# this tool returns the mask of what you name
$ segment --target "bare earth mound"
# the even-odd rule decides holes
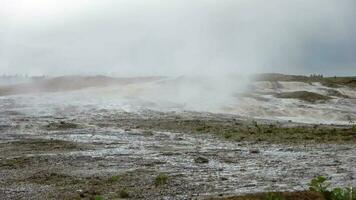
[[[330,97],[315,93],[306,91],[297,91],[293,92],[288,92],[275,94],[276,97],[278,98],[282,98],[297,99],[313,103],[319,101],[325,101],[331,99]]]

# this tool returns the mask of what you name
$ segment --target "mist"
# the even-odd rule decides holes
[[[267,72],[274,72],[296,74],[322,73],[328,75],[350,75],[356,73],[356,28],[354,24],[356,17],[356,4],[354,0],[336,1],[317,0],[313,1],[301,0],[290,2],[279,0],[268,1],[254,0],[198,0],[194,1],[180,0],[165,1],[159,0],[140,1],[124,0],[79,1],[59,0],[33,1],[4,0],[0,2],[0,72],[6,74],[49,75],[53,76],[79,74],[83,75],[140,76],[165,75],[171,76],[184,75],[210,75],[245,74]]]

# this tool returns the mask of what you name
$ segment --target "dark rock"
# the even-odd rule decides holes
[[[196,158],[193,160],[197,163],[209,163],[209,159],[205,157],[200,156]]]
[[[250,149],[249,153],[250,152],[252,154],[256,154],[260,153],[260,150],[256,149]]]

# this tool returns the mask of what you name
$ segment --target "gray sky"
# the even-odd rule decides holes
[[[0,0],[0,72],[10,74],[16,73],[60,75],[71,74],[110,74],[128,76],[151,75],[216,74],[275,72],[294,74],[322,73],[329,75],[356,75],[356,0],[350,0],[272,0],[268,1],[264,0]]]

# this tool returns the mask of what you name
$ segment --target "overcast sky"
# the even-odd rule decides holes
[[[77,74],[110,74],[126,76],[148,75],[217,74],[275,72],[294,74],[322,73],[329,75],[356,75],[356,0],[268,0],[99,0],[0,0],[0,72],[8,74],[20,73],[37,75],[42,74],[56,75]]]

